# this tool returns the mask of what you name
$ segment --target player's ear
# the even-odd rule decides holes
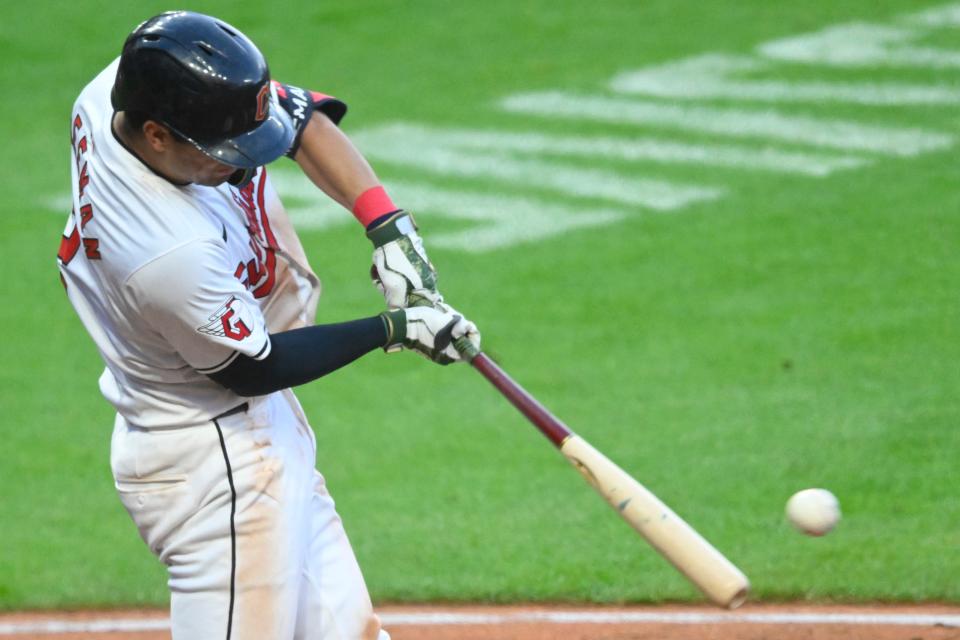
[[[166,150],[173,144],[174,140],[172,133],[163,125],[151,120],[146,120],[142,126],[142,132],[146,141],[155,152],[162,152]]]

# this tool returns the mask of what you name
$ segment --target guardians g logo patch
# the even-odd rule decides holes
[[[200,333],[220,337],[225,337],[236,341],[240,341],[252,334],[249,324],[249,311],[244,303],[233,296],[210,317],[208,323],[197,328]]]

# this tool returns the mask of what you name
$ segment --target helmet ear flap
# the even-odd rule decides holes
[[[228,179],[227,182],[231,185],[239,189],[241,189],[250,183],[256,172],[256,168],[245,168],[236,170]]]

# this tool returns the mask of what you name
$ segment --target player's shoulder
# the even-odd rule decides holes
[[[98,238],[104,268],[110,270],[117,281],[123,281],[144,265],[194,243],[204,243],[225,249],[226,221],[236,216],[234,203],[227,189],[196,186],[177,186],[124,158],[118,151],[113,162],[108,162],[110,153],[100,157],[100,162],[93,167],[86,197],[92,208],[92,216],[85,229],[87,235]]]
[[[127,200],[131,205],[114,207],[108,214],[101,217],[99,229],[111,236],[107,242],[101,241],[104,246],[113,250],[111,257],[118,279],[125,280],[147,265],[157,262],[168,263],[172,260],[183,260],[185,264],[190,264],[195,253],[209,254],[211,250],[224,252],[226,230],[222,222],[205,209],[203,201],[175,189],[159,191],[144,189],[136,193],[137,199]]]
[[[72,139],[84,141],[83,168],[86,179],[81,186],[74,183],[74,206],[77,211],[86,208],[89,214],[84,220],[85,235],[96,238],[101,248],[101,268],[120,282],[143,265],[184,245],[197,241],[221,242],[223,228],[219,220],[233,205],[230,196],[221,189],[192,186],[184,187],[173,184],[154,172],[121,143],[112,130],[113,110],[110,97],[119,62],[117,58],[99,73],[81,92],[74,107]]]
[[[106,107],[110,108],[110,94],[116,77],[119,61],[118,56],[96,75],[80,92],[74,104],[73,110],[75,114],[80,111],[88,111],[93,108],[100,112]]]
[[[170,245],[144,259],[138,260],[135,265],[126,275],[124,285],[140,292],[142,296],[166,303],[175,303],[180,292],[207,288],[213,280],[230,279],[230,273],[223,248],[214,238],[199,237],[184,238],[178,243]]]
[[[119,63],[118,57],[94,77],[81,91],[73,104],[70,123],[70,137],[75,153],[82,152],[87,159],[93,156],[98,149],[100,142],[106,139],[113,112],[110,96]]]

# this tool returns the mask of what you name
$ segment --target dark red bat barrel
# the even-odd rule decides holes
[[[572,434],[571,430],[542,405],[521,386],[517,383],[502,369],[482,352],[473,355],[469,362],[488,380],[558,448],[562,445],[563,441]],[[471,354],[466,354],[469,358]]]

